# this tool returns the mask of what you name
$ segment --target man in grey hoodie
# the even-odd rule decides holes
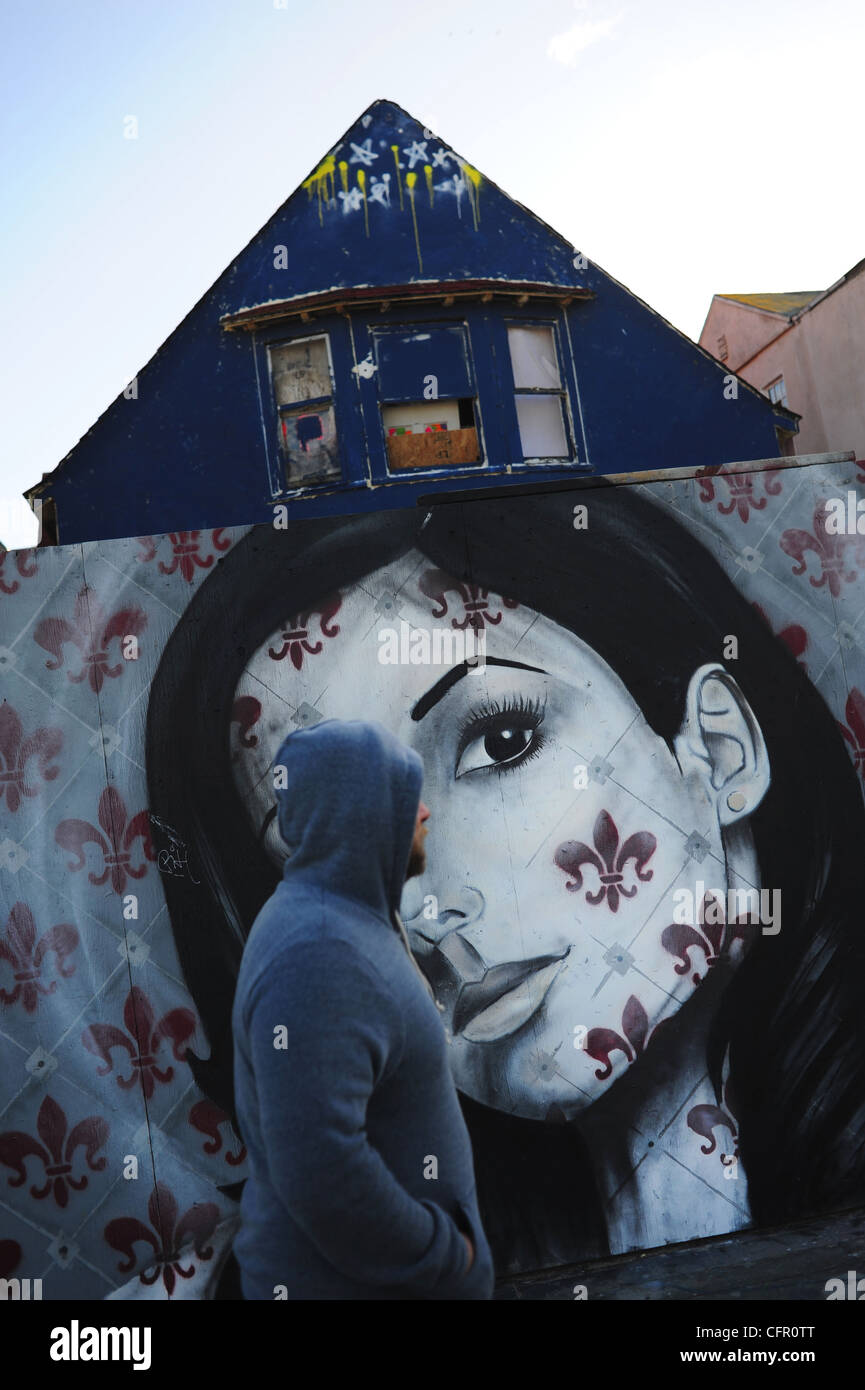
[[[448,1036],[428,983],[414,960],[398,910],[405,878],[423,871],[427,810],[420,801],[424,765],[418,755],[377,722],[328,719],[286,737],[273,762],[280,832],[288,850],[282,880],[256,917],[244,951],[233,1008],[236,1112],[251,1164],[241,1203],[241,1227],[235,1246],[244,1298],[489,1300],[494,1286],[492,1257],[478,1211],[471,1145],[448,1064]]]

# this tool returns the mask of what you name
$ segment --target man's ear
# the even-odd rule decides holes
[[[729,826],[752,814],[764,797],[770,785],[770,767],[765,741],[753,712],[734,678],[719,664],[713,663],[697,668],[689,682],[683,725],[675,740],[676,756],[684,772],[697,772],[716,807],[720,826]]]

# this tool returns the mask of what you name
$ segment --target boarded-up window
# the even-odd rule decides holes
[[[482,462],[475,409],[475,395],[467,335],[463,325],[419,325],[410,329],[381,329],[374,334],[381,414],[390,471],[423,468],[444,468]]]
[[[572,456],[566,428],[564,392],[553,330],[550,326],[508,325],[508,338],[513,376],[516,409],[523,457],[527,459],[560,457],[567,458]]]
[[[286,485],[291,486],[338,477],[341,473],[333,401],[333,382],[328,340],[326,334],[273,345],[269,348],[271,378],[278,418],[278,441],[284,464]]]

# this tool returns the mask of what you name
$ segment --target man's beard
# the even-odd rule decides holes
[[[412,847],[410,853],[405,876],[406,880],[416,876],[420,876],[425,870],[426,866],[426,855],[424,847],[418,848]]]

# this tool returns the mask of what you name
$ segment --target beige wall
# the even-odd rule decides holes
[[[801,380],[801,395],[794,400],[788,391],[789,405],[803,415],[796,443],[796,453],[853,449],[857,458],[865,458],[865,274],[859,273],[804,315],[790,338],[794,340],[797,379]]]
[[[784,318],[715,298],[700,337],[700,344],[717,356],[719,335],[726,334],[730,354],[726,364],[761,391],[783,374],[789,408],[802,415],[794,445],[796,455],[853,450],[858,458],[865,458],[865,272],[860,272],[806,312],[784,333]],[[760,335],[773,326],[776,337],[760,350]]]
[[[699,339],[700,345],[715,356],[719,356],[719,337],[726,336],[729,353],[725,363],[731,371],[738,371],[739,365],[749,359],[786,326],[784,317],[715,296]]]

